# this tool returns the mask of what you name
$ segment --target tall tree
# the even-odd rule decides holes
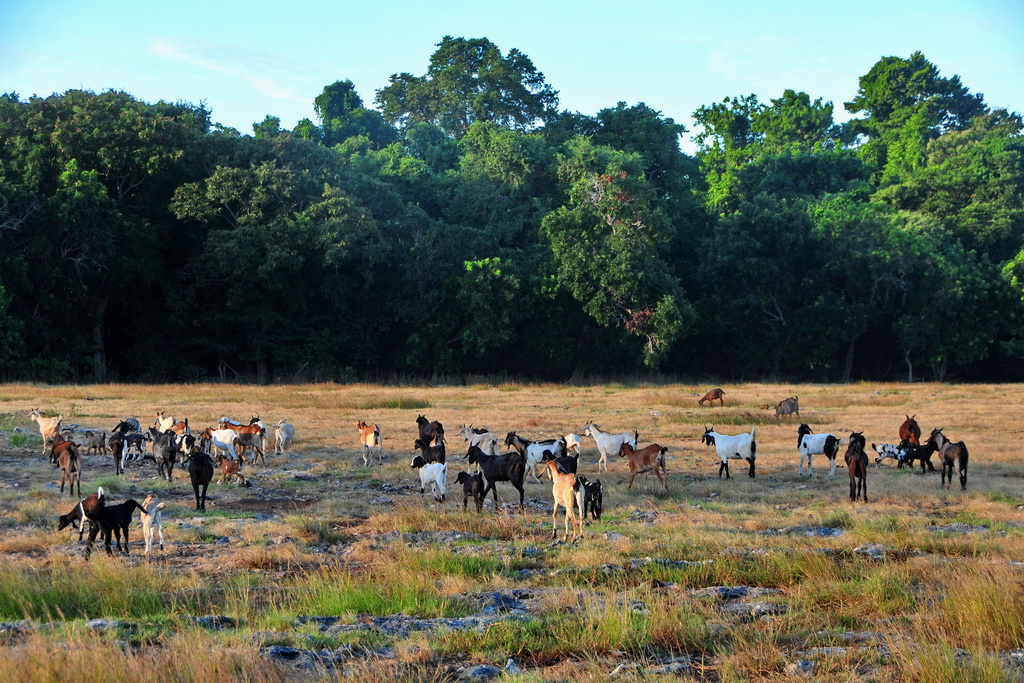
[[[391,74],[388,85],[377,92],[376,101],[387,120],[404,128],[419,122],[432,123],[456,138],[465,134],[474,121],[488,121],[519,130],[528,130],[553,113],[558,101],[557,93],[545,81],[544,76],[526,55],[513,47],[506,56],[487,38],[468,39],[445,36],[432,56],[427,73],[421,77],[407,73]]]

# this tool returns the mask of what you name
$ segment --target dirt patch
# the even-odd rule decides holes
[[[229,510],[267,512],[273,511],[280,512],[288,512],[309,507],[320,500],[316,498],[306,499],[307,498],[297,499],[281,497],[282,498],[248,498],[232,501],[226,501],[217,505],[216,508],[220,510]]]

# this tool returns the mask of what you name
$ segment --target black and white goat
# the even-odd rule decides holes
[[[803,465],[806,458],[807,463],[807,477],[812,477],[812,455],[817,454],[824,454],[830,462],[830,470],[829,477],[835,477],[836,459],[842,439],[830,433],[815,434],[807,424],[800,424],[798,431],[798,449],[800,453],[800,464],[798,470],[798,476],[803,476]]]
[[[425,493],[426,487],[430,486],[435,499],[445,506],[446,488],[447,464],[443,462],[427,462],[421,454],[412,459],[410,467],[418,470],[421,483],[421,496]]]
[[[714,431],[713,427],[706,427],[705,431],[701,438],[701,442],[714,447],[721,461],[719,472],[719,478],[725,471],[726,479],[730,478],[728,463],[729,459],[742,459],[749,464],[748,476],[754,479],[757,446],[756,441],[756,426],[754,426],[749,434],[729,435],[724,435]]]

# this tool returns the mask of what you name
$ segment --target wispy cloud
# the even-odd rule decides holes
[[[256,91],[269,98],[304,103],[308,98],[299,96],[294,88],[287,83],[295,83],[295,71],[272,55],[229,45],[161,36],[155,36],[150,39],[151,52],[157,56],[182,62],[247,82]]]

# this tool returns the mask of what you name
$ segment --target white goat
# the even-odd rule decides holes
[[[157,500],[156,495],[151,493],[144,500],[142,505],[141,520],[143,527],[143,535],[145,542],[145,553],[148,558],[155,535],[159,533],[159,546],[162,551],[164,547],[161,513],[166,504]]]
[[[581,441],[579,435],[573,432],[570,432],[563,437],[566,443],[567,452],[574,452],[578,458],[581,453]]]
[[[289,447],[295,436],[295,427],[282,418],[277,425],[274,426],[275,438],[275,452],[280,453],[284,453],[287,447]]]
[[[42,453],[47,453],[47,442],[60,432],[61,426],[62,414],[55,418],[53,417],[48,418],[42,417],[41,411],[37,408],[27,414],[28,417],[36,422],[43,440]]]
[[[801,457],[797,475],[802,477],[804,460],[806,459],[808,466],[808,477],[812,476],[812,455],[817,454],[823,454],[830,460],[830,469],[829,478],[834,477],[837,455],[842,439],[831,434],[814,434],[807,424],[801,424],[798,430],[798,448]]]
[[[456,434],[463,437],[469,446],[475,446],[479,448],[487,455],[499,455],[499,446],[498,437],[492,433],[488,431],[481,433],[477,433],[470,424],[461,428]]]
[[[612,455],[617,456],[623,443],[628,443],[631,447],[636,448],[638,440],[638,432],[624,432],[615,434],[601,431],[600,426],[590,420],[581,431],[583,436],[590,436],[595,440],[600,456],[598,463],[598,472],[600,472],[602,465],[607,472],[607,456]]]
[[[721,461],[719,476],[724,472],[729,479],[728,459],[742,459],[749,463],[749,473],[750,478],[755,478],[756,442],[756,426],[754,426],[749,434],[725,435],[715,432],[712,427],[707,427],[700,441],[710,446],[714,446]]]
[[[429,483],[431,487],[435,500],[441,501],[442,508],[445,504],[447,463],[427,463],[421,455],[413,457],[410,466],[411,468],[418,469],[421,482],[421,496]]]
[[[165,416],[165,413],[162,411],[156,414],[156,420],[153,426],[160,430],[162,432],[169,430],[177,422],[173,416]]]
[[[239,440],[238,434],[234,431],[229,429],[221,429],[217,430],[211,430],[210,434],[211,438],[210,445],[214,449],[228,453],[228,458],[234,461],[238,461],[238,456],[236,448]]]

